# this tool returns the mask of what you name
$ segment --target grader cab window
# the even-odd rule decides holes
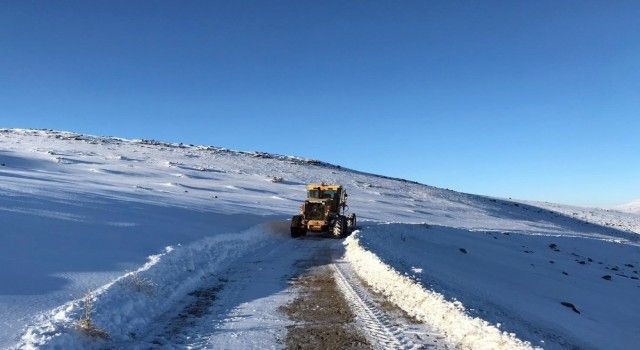
[[[335,199],[335,196],[337,192],[333,190],[326,190],[314,189],[308,191],[308,198],[323,199]]]
[[[326,190],[322,192],[322,197],[320,198],[327,199],[334,199],[334,197],[336,193],[336,191],[330,190]]]

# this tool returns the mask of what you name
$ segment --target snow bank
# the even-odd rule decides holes
[[[241,233],[217,235],[185,246],[167,247],[163,253],[149,257],[148,262],[138,270],[129,273],[90,293],[93,304],[91,318],[96,328],[106,333],[110,342],[131,341],[144,334],[156,319],[212,274],[225,268],[233,261],[250,251],[259,247],[266,241],[274,237],[272,223],[257,226]],[[78,324],[84,313],[84,299],[78,299],[67,303],[39,317],[37,324],[28,328],[17,347],[23,349],[55,349],[94,348],[104,344],[99,337],[92,337],[79,329]]]
[[[532,349],[531,343],[518,340],[515,334],[503,332],[497,327],[479,318],[474,318],[467,315],[464,307],[461,303],[447,301],[442,295],[426,289],[382,262],[376,255],[366,250],[359,243],[357,231],[345,240],[346,252],[346,258],[353,266],[358,275],[377,292],[385,295],[388,299],[413,317],[430,325],[442,332],[450,343],[461,349]]]

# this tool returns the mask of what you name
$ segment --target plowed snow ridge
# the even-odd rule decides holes
[[[353,266],[357,274],[377,292],[384,294],[393,303],[415,318],[441,331],[447,341],[459,348],[466,349],[502,349],[506,350],[515,349],[534,349],[530,343],[519,340],[515,335],[500,331],[498,328],[479,318],[473,318],[465,314],[464,307],[459,303],[447,301],[442,295],[428,290],[406,277],[401,275],[392,268],[385,264],[374,254],[362,248],[358,241],[358,231],[345,240],[346,250],[346,258]]]
[[[164,313],[198,287],[207,275],[221,271],[246,252],[256,249],[269,240],[270,224],[262,224],[241,233],[219,235],[182,247],[167,247],[164,253],[149,257],[149,262],[139,269],[123,276],[91,293],[93,302],[92,319],[94,324],[109,335],[109,342],[125,342],[131,340],[132,335],[148,328]],[[76,328],[84,309],[83,299],[77,299],[40,316],[37,324],[28,328],[16,348],[36,348],[40,347],[72,349],[100,347],[103,342],[97,342]]]
[[[437,333],[429,330],[424,326],[416,327],[420,330],[414,329],[410,330],[391,317],[375,302],[353,274],[353,270],[346,261],[341,260],[331,264],[338,286],[345,296],[357,316],[356,321],[367,335],[376,349],[400,349],[404,350],[429,348],[434,349],[445,349],[444,343],[441,336]],[[420,341],[414,342],[416,336],[420,337]],[[441,340],[439,344],[437,339]]]

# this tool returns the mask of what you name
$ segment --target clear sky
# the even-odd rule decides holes
[[[474,193],[584,205],[609,206],[640,198],[640,1],[148,1],[19,1],[0,2],[0,127],[55,128],[95,134],[213,145],[245,150],[257,150],[315,158],[366,171],[417,180],[424,183]]]

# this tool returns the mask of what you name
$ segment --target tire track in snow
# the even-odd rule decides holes
[[[349,263],[343,260],[339,260],[331,264],[337,284],[354,311],[357,315],[357,321],[361,326],[363,331],[367,333],[376,348],[381,349],[400,349],[404,350],[415,349],[449,349],[444,342],[442,336],[423,325],[411,327],[407,325],[400,324],[397,319],[382,309],[356,277]]]

